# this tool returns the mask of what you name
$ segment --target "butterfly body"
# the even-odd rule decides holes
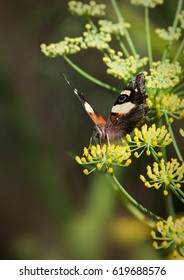
[[[64,76],[66,81],[70,85],[82,104],[84,108],[88,114],[91,118],[95,125],[95,136],[99,139],[100,143],[107,142],[111,142],[119,140],[129,133],[138,125],[143,121],[149,112],[149,108],[146,104],[147,95],[144,88],[145,82],[145,78],[143,73],[140,73],[130,82],[120,94],[118,98],[112,108],[109,117],[107,121],[94,109],[81,92],[76,89],[69,81],[65,75]]]

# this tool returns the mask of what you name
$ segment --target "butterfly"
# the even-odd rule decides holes
[[[140,73],[135,77],[129,83],[120,94],[113,106],[107,121],[95,110],[89,102],[84,96],[82,92],[75,88],[73,84],[69,81],[65,74],[64,75],[65,80],[71,87],[95,125],[94,133],[94,137],[98,139],[100,143],[111,142],[119,140],[129,133],[137,126],[142,123],[148,114],[149,108],[146,103],[147,96],[144,88],[145,84],[145,78],[144,73]]]

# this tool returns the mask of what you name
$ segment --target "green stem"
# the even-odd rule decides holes
[[[163,220],[162,218],[156,215],[144,207],[140,204],[134,199],[129,195],[119,182],[115,175],[111,175],[111,177],[118,188],[119,193],[120,191],[122,201],[127,209],[135,216],[140,220],[144,222],[150,226],[151,227],[155,227],[155,220]],[[149,217],[149,218],[147,217],[148,215]]]
[[[183,50],[184,46],[184,37],[183,40],[182,40],[177,52],[173,60],[173,62],[177,61],[180,55]]]
[[[182,95],[184,93],[183,88],[184,86],[184,82],[182,82],[176,86],[173,90],[173,92],[177,93],[177,96],[179,94],[179,90],[181,90],[182,89],[181,93],[182,91]]]
[[[182,203],[184,203],[184,198],[182,198],[178,191],[172,186],[170,186],[170,187],[173,192]]]
[[[171,50],[172,46],[172,42],[170,40],[169,43],[168,41],[164,50],[162,58],[162,62],[163,62],[168,58],[170,50]]]
[[[152,154],[156,162],[159,162],[159,157],[158,157],[156,152],[153,148],[152,153]]]
[[[117,4],[116,0],[111,0],[111,3],[115,12],[117,16],[119,21],[122,22],[123,20],[121,13]]]
[[[179,21],[178,16],[180,14],[183,4],[183,0],[179,0],[178,3],[176,12],[174,22],[173,23],[173,27],[176,28],[178,23],[178,19]]]
[[[91,19],[91,17],[87,17],[87,20],[92,27],[93,29],[97,31],[97,27]]]
[[[119,9],[119,8],[117,4],[116,0],[111,0],[112,5],[115,12],[119,21],[119,22],[123,22],[124,21]],[[125,31],[125,36],[129,45],[130,48],[134,56],[137,54],[137,53],[134,46],[128,31],[127,30],[126,28]]]
[[[153,59],[152,54],[151,41],[150,30],[149,15],[149,10],[146,6],[145,8],[145,23],[146,35],[147,43],[148,53],[149,61],[150,69],[152,64]]]
[[[175,138],[171,125],[169,121],[167,113],[163,114],[165,115],[165,119],[168,127],[169,132],[172,138],[172,142],[175,149],[175,151],[180,161],[183,162],[183,158],[181,154]]]
[[[134,56],[138,55],[137,54],[136,50],[135,49],[132,41],[128,31],[125,29],[125,36],[129,45],[130,48]]]
[[[179,188],[177,191],[184,199],[184,192]],[[183,183],[184,183],[184,182],[183,181]]]
[[[183,0],[179,0],[178,3],[176,11],[175,16],[172,27],[174,28],[172,29],[176,29],[178,22],[179,18],[178,20],[178,16],[181,11],[183,3]],[[162,56],[162,61],[163,61],[167,58],[172,47],[173,41],[169,41],[165,50],[164,51],[163,58]]]
[[[128,51],[123,43],[120,39],[120,36],[117,35],[116,38],[121,48],[121,49],[127,58],[128,56],[129,58],[129,54]]]
[[[74,69],[80,74],[84,77],[96,84],[109,90],[116,92],[120,92],[120,90],[118,88],[114,87],[111,86],[105,83],[104,83],[90,75],[83,70],[75,64],[66,56],[64,56],[64,58],[70,66]]]
[[[168,216],[170,215],[174,217],[175,217],[175,210],[173,202],[173,197],[171,192],[169,192],[167,196],[166,196],[164,200],[165,202],[165,206],[166,212]]]

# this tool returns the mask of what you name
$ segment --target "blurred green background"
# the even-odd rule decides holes
[[[133,218],[124,208],[108,180],[100,175],[94,174],[87,176],[83,176],[81,167],[76,163],[71,155],[81,155],[83,146],[87,146],[94,126],[62,77],[62,73],[66,74],[76,87],[85,92],[89,99],[103,115],[107,116],[115,98],[113,94],[95,85],[78,75],[62,58],[52,59],[45,57],[40,51],[40,44],[60,41],[66,36],[73,37],[78,36],[83,32],[84,19],[69,14],[67,7],[67,1],[57,0],[19,0],[13,1],[1,1],[0,18],[0,32],[1,36],[0,51],[0,158],[0,218],[1,228],[0,237],[1,259],[153,259],[162,257],[152,248],[148,229]],[[162,196],[154,191],[145,189],[138,179],[138,175],[145,167],[140,166],[137,172],[136,160],[122,176],[121,181],[135,199],[157,214],[164,215],[164,204],[162,200]],[[146,55],[144,32],[144,14],[141,8],[130,6],[129,1],[118,1],[126,21],[132,23],[131,33],[136,43],[136,47],[142,55]],[[107,76],[99,54],[94,50],[78,54],[72,57],[73,61],[99,79],[122,88],[123,83]],[[165,5],[159,7],[152,11],[152,19],[154,26],[171,24],[176,1],[166,1]],[[164,45],[158,42],[154,34],[155,59],[159,58],[160,51]],[[100,1],[108,4],[107,13],[110,18],[115,18],[109,1]]]

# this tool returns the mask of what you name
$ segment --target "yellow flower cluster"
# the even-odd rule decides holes
[[[150,76],[146,76],[146,87],[151,89],[160,89],[164,90],[169,88],[173,88],[175,85],[179,83],[180,79],[179,80],[179,76],[181,73],[181,67],[179,64],[179,62],[176,62],[170,63],[169,60],[164,61],[166,62],[157,61],[159,62],[153,62],[152,67],[150,70],[151,74]]]
[[[79,52],[81,49],[81,47],[84,47],[83,37],[79,37],[73,38],[65,37],[63,41],[56,43],[51,43],[51,44],[47,46],[46,44],[41,44],[41,51],[47,56],[53,57],[62,56]]]
[[[136,5],[137,5],[150,8],[154,8],[156,5],[163,4],[164,1],[162,0],[131,0],[131,4]]]
[[[86,166],[90,165],[90,172],[88,169],[84,169],[84,174],[88,174],[95,170],[102,171],[106,171],[111,174],[113,173],[113,166],[128,166],[131,162],[130,158],[131,154],[131,153],[128,145],[121,146],[123,145],[107,144],[103,144],[101,147],[98,143],[97,145],[93,145],[88,148],[84,148],[82,157],[76,156],[76,161],[80,164]]]
[[[156,225],[157,233],[160,235],[157,235],[155,231],[152,230],[151,233],[152,238],[156,241],[153,242],[153,247],[156,249],[163,249],[172,248],[175,258],[178,254],[178,251],[181,256],[184,256],[184,217],[174,220],[172,216],[169,216],[166,221],[158,221]]]
[[[179,40],[179,39],[181,36],[181,28],[175,28],[171,26],[169,26],[166,31],[166,29],[156,29],[156,33],[159,37],[160,38],[166,41],[175,41]]]
[[[158,128],[157,129],[155,124],[154,124],[149,127],[146,124],[142,126],[141,131],[137,128],[134,129],[134,136],[131,137],[128,133],[126,136],[126,139],[121,140],[124,145],[127,141],[132,152],[135,151],[134,155],[136,156],[134,157],[140,157],[140,156],[146,149],[146,153],[148,156],[152,153],[160,157],[163,154],[160,152],[156,153],[155,150],[156,147],[165,147],[171,143],[172,142],[172,138],[171,138],[169,133],[165,127],[166,126],[163,126]],[[141,150],[140,154],[138,154],[137,150],[139,150],[140,148]]]
[[[65,37],[63,41],[57,43],[53,43],[47,46],[44,44],[41,45],[41,51],[47,56],[53,57],[69,55],[77,53],[81,51],[81,49],[93,48],[97,48],[99,50],[109,49],[109,43],[111,40],[111,34],[102,31],[98,32],[98,30],[93,28],[90,24],[86,24],[86,31],[83,32],[83,36],[78,37],[74,38]]]
[[[83,33],[84,41],[86,45],[86,47],[93,48],[97,48],[98,50],[109,49],[109,44],[108,44],[111,40],[111,35],[108,33],[107,33],[100,31],[100,33],[97,29],[91,28],[93,27],[89,24],[86,24],[86,28],[87,30]]]
[[[122,58],[123,54],[121,52],[117,52],[117,53],[112,49],[109,50],[109,55],[104,56],[103,59],[104,62],[107,66],[107,73],[111,75],[120,79],[124,79],[126,81],[130,80],[132,77],[132,75],[135,75],[143,66],[147,64],[148,58],[146,57],[142,58],[141,59],[139,55],[134,56],[130,56],[127,58]]]
[[[150,165],[147,166],[147,173],[148,177],[152,180],[148,181],[147,181],[143,175],[140,175],[140,179],[143,181],[145,186],[149,188],[153,187],[156,189],[158,189],[163,186],[164,188],[164,192],[163,190],[164,195],[168,195],[168,189],[171,189],[175,194],[179,196],[179,195],[183,196],[183,192],[181,190],[181,184],[184,183],[184,163],[180,164],[177,159],[172,158],[171,161],[165,162],[164,159],[161,159],[160,163],[155,162],[153,163],[153,167],[152,169]]]
[[[105,20],[99,20],[98,23],[100,27],[100,30],[103,32],[118,35],[124,36],[125,34],[125,30],[128,28],[130,28],[130,24],[123,21],[116,23],[111,22],[113,21]]]
[[[154,95],[150,96],[151,106],[154,112],[154,109],[158,118],[159,116],[159,118],[165,113],[171,117],[178,119],[182,119],[184,116],[184,99],[181,99],[177,94],[171,93],[170,94],[164,93],[166,94],[162,94],[160,97],[154,98]]]
[[[97,4],[96,1],[90,1],[89,4],[81,2],[82,1],[68,1],[69,11],[73,14],[80,16],[85,16],[90,17],[88,16],[95,17],[100,17],[104,15],[105,15],[105,11],[106,7],[105,4]]]

